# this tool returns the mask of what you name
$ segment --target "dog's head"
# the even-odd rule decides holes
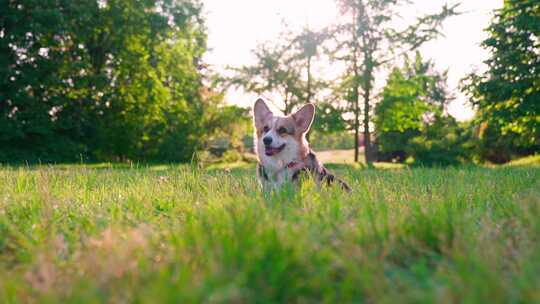
[[[293,114],[286,116],[278,116],[273,113],[262,99],[258,99],[255,103],[254,108],[254,122],[256,137],[256,142],[257,152],[260,158],[273,158],[288,162],[297,159],[308,147],[305,137],[305,135],[309,130],[314,118],[315,108],[312,104],[306,104],[299,110]]]

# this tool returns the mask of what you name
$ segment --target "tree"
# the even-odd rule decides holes
[[[328,33],[324,30],[318,32],[312,30],[307,26],[304,30],[293,38],[293,46],[296,47],[296,53],[293,58],[300,61],[305,60],[306,62],[305,68],[306,72],[306,93],[305,103],[311,103],[314,94],[313,89],[313,82],[312,71],[313,59],[319,55],[319,48],[328,38]],[[316,85],[317,89],[321,87],[321,85]]]
[[[406,52],[416,49],[424,43],[439,36],[443,21],[448,17],[456,14],[457,5],[450,7],[445,5],[439,13],[418,18],[416,22],[402,30],[395,30],[393,24],[399,16],[398,11],[399,6],[408,1],[392,0],[336,0],[346,21],[338,26],[335,31],[337,49],[333,51],[335,59],[344,61],[347,65],[347,71],[342,81],[350,86],[345,96],[350,103],[354,117],[353,127],[355,132],[355,161],[358,161],[359,151],[359,137],[360,115],[363,114],[364,137],[365,158],[368,165],[372,163],[371,141],[369,128],[372,99],[374,88],[374,75],[380,67],[391,60],[396,52]],[[364,106],[360,108],[360,96]]]
[[[379,151],[379,157],[385,160],[396,160],[403,161],[410,156],[417,163],[428,165],[448,165],[458,163],[463,156],[461,129],[455,120],[445,112],[445,107],[450,100],[446,87],[446,73],[435,72],[432,61],[424,61],[417,51],[415,58],[411,61],[406,55],[403,68],[394,68],[389,76],[386,84],[383,89],[381,101],[375,106],[375,117],[374,121],[377,134],[377,143]]]
[[[316,102],[318,92],[326,85],[323,80],[313,76],[312,69],[314,59],[318,56],[320,46],[327,38],[326,31],[316,32],[306,28],[299,33],[287,32],[282,34],[280,40],[260,44],[253,52],[256,61],[253,65],[236,68],[231,68],[234,75],[226,80],[230,85],[243,88],[245,92],[255,93],[265,97],[286,115],[291,113],[294,107],[302,103]],[[273,96],[279,96],[279,101],[274,100]]]
[[[195,1],[158,1],[111,0],[107,1],[4,1],[0,3],[0,50],[1,56],[0,85],[0,160],[52,160],[57,161],[78,160],[80,155],[95,159],[145,159],[188,160],[198,145],[197,135],[200,134],[204,103],[201,95],[202,77],[197,61],[206,49],[204,25],[200,17],[201,5]]]
[[[64,133],[72,128],[69,123],[58,119],[54,121],[50,117],[63,105],[64,99],[58,96],[65,92],[61,87],[67,87],[71,83],[64,83],[60,75],[64,66],[56,63],[64,59],[64,54],[61,50],[63,44],[53,34],[63,32],[62,16],[58,11],[37,3],[20,1],[16,3],[11,1],[1,1],[0,6],[0,146],[0,161],[20,156],[28,159],[31,150],[38,154],[50,153],[57,155],[63,155],[79,151],[79,147]]]
[[[286,115],[290,114],[294,107],[305,100],[306,82],[302,79],[300,70],[298,66],[294,66],[292,58],[288,53],[292,44],[288,43],[273,44],[267,43],[258,46],[253,52],[257,62],[251,66],[246,66],[232,69],[235,74],[227,80],[232,86],[241,87],[247,92],[254,93],[263,96],[272,102]],[[279,95],[280,102],[276,102],[271,96]]]
[[[421,134],[412,138],[404,150],[411,158],[413,165],[432,166],[443,166],[458,165],[469,160],[470,155],[466,146],[468,138],[466,131],[463,126],[458,123],[452,116],[446,115],[440,116],[423,129]]]
[[[497,11],[487,30],[489,37],[482,42],[482,46],[490,51],[490,58],[484,62],[487,66],[487,70],[480,74],[471,74],[464,82],[464,91],[468,93],[472,104],[478,109],[476,121],[482,125],[479,135],[485,139],[491,139],[493,150],[490,154],[486,151],[482,154],[496,161],[510,160],[510,149],[516,152],[533,153],[540,150],[540,8],[540,2],[531,0],[506,0],[502,9]]]

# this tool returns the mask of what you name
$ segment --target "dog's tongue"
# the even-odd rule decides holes
[[[265,149],[265,153],[267,156],[271,156],[276,154],[281,151],[279,147],[278,148],[270,147],[266,147]]]

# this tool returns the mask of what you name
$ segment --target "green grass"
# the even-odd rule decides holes
[[[317,191],[308,180],[299,191],[287,190],[265,198],[258,190],[253,168],[199,170],[185,166],[93,166],[77,165],[27,168],[0,167],[0,303],[44,302],[49,303],[132,303],[284,303],[374,303],[540,303],[540,168],[520,166],[491,168],[473,167],[441,169],[361,170],[343,166],[334,167],[353,186],[354,192],[351,196],[333,188]]]

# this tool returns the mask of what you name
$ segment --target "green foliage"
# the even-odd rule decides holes
[[[323,150],[346,149],[354,149],[354,136],[349,132],[345,132],[341,131],[337,132],[321,132],[316,130],[312,130],[309,135],[310,147],[318,151]]]
[[[343,132],[347,130],[347,125],[343,118],[344,110],[339,108],[335,106],[329,102],[321,102],[316,104],[316,118],[313,123],[312,130],[315,130],[321,133],[332,133]]]
[[[349,108],[354,116],[351,127],[355,132],[355,139],[360,137],[360,120],[363,126],[363,135],[366,163],[370,166],[374,156],[372,151],[370,128],[372,120],[372,96],[376,94],[374,86],[375,73],[398,54],[403,54],[416,49],[426,42],[440,36],[443,21],[452,16],[459,14],[456,10],[458,4],[451,6],[444,5],[440,12],[418,17],[416,21],[407,25],[404,29],[396,30],[396,20],[401,18],[399,11],[401,5],[410,4],[410,1],[392,0],[336,0],[343,16],[342,21],[333,31],[336,42],[336,48],[332,52],[332,58],[345,62],[347,68],[342,78],[341,91],[346,101],[350,104]],[[359,149],[359,143],[356,139],[355,150],[355,161],[358,161]]]
[[[227,85],[242,88],[245,92],[254,93],[264,97],[271,102],[286,115],[292,113],[293,109],[299,105],[307,102],[318,103],[320,91],[327,86],[322,79],[312,76],[312,59],[318,55],[318,49],[326,38],[325,32],[315,32],[305,28],[303,32],[297,33],[290,32],[282,33],[279,40],[260,44],[253,51],[256,61],[253,65],[240,67],[230,68],[233,73],[232,77],[225,77],[224,81]],[[278,96],[277,101],[272,97]]]
[[[471,101],[478,109],[477,123],[482,124],[485,152],[480,155],[490,160],[495,158],[488,154],[496,154],[500,151],[505,154],[501,158],[509,159],[511,154],[532,153],[540,151],[540,43],[540,2],[532,0],[509,0],[504,2],[503,8],[497,11],[493,20],[487,29],[489,36],[481,45],[490,51],[490,58],[484,63],[488,66],[486,72],[479,74],[471,74],[465,82],[464,90],[469,94]],[[501,151],[502,146],[506,146],[506,151]]]
[[[224,149],[233,149],[239,152],[244,152],[246,147],[245,148],[244,137],[248,134],[252,134],[252,119],[248,109],[239,107],[234,105],[221,105],[221,106],[214,108],[211,113],[206,113],[207,120],[204,122],[206,133],[205,139],[207,147],[215,147],[219,146]]]
[[[273,45],[269,43],[260,45],[253,52],[257,61],[254,65],[237,68],[231,68],[235,75],[226,80],[230,85],[243,88],[244,91],[257,94],[262,96],[276,94],[281,100],[275,101],[269,98],[265,98],[271,101],[286,115],[292,113],[294,107],[304,102],[306,97],[306,81],[302,79],[301,71],[298,66],[291,65],[292,60],[288,52],[291,49],[287,42],[279,42]]]
[[[475,118],[469,123],[468,138],[467,145],[473,156],[477,161],[482,162],[486,161],[491,163],[500,164],[508,162],[521,155],[530,155],[536,152],[535,146],[519,145],[522,139],[520,135],[515,133],[502,133],[500,124],[495,121],[485,120],[486,115],[482,115],[482,111],[478,111]]]
[[[540,207],[540,167],[459,168],[396,170],[342,170],[339,174],[355,188],[350,195],[337,188],[318,190],[307,180],[300,191],[286,191],[267,198],[258,190],[253,168],[225,172],[194,170],[188,166],[120,167],[102,165],[98,167],[80,166],[13,168],[0,168],[0,303],[67,303],[314,303],[437,303],[450,301],[462,303],[534,303],[539,301],[540,264]]]
[[[428,126],[423,128],[422,132],[405,143],[404,152],[411,157],[414,165],[431,166],[444,166],[457,165],[469,160],[470,151],[466,147],[468,138],[465,134],[465,130],[457,123],[453,117],[449,116],[440,116]]]
[[[402,69],[395,68],[389,76],[386,85],[383,90],[381,102],[376,105],[375,112],[376,116],[374,120],[377,132],[377,142],[380,154],[379,158],[383,160],[393,160],[404,161],[410,156],[415,164],[430,165],[449,165],[456,164],[463,160],[465,155],[463,130],[453,118],[444,113],[444,107],[448,100],[446,89],[446,73],[438,73],[433,70],[433,65],[431,61],[424,62],[421,56],[417,51],[414,62],[405,56],[405,63]]]
[[[0,161],[31,161],[39,159],[46,161],[70,161],[84,159],[153,159],[187,161],[200,144],[201,129],[204,113],[204,102],[201,96],[201,74],[196,63],[205,50],[205,32],[200,17],[200,3],[192,1],[153,1],[113,0],[109,1],[4,1],[0,3],[0,59],[0,147]]]

